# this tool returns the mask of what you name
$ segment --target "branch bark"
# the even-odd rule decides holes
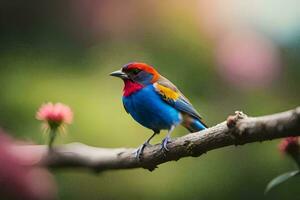
[[[84,168],[94,170],[98,172],[108,170],[122,169],[143,168],[153,170],[160,164],[170,161],[177,160],[187,156],[197,157],[208,151],[232,145],[242,145],[247,143],[258,142],[291,136],[300,136],[300,107],[291,110],[276,114],[258,117],[248,117],[241,112],[236,112],[234,116],[229,116],[227,120],[201,132],[191,133],[179,138],[174,139],[168,144],[169,152],[166,154],[162,153],[160,144],[145,148],[141,162],[134,157],[133,152],[136,149],[130,148],[101,148],[88,146],[80,143],[73,143],[55,147],[53,152],[48,152],[48,147],[44,145],[32,145],[15,147],[22,151],[30,151],[39,154],[39,158],[36,164],[39,165],[54,168]]]

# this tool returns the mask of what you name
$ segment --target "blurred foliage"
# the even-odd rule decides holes
[[[75,115],[74,124],[70,127],[67,135],[59,138],[57,143],[80,142],[90,145],[105,147],[127,147],[138,146],[152,133],[134,122],[124,110],[121,101],[122,82],[107,76],[110,72],[131,61],[142,61],[153,65],[179,87],[190,99],[209,124],[213,125],[225,119],[227,115],[239,110],[254,116],[283,111],[298,106],[300,101],[300,70],[299,66],[300,38],[296,38],[293,46],[279,47],[282,65],[280,74],[271,85],[246,89],[228,83],[217,70],[214,56],[216,43],[204,34],[195,19],[196,7],[177,1],[177,4],[143,2],[136,5],[132,2],[128,4],[135,7],[134,15],[122,22],[122,15],[109,24],[124,25],[119,29],[107,26],[104,22],[100,23],[100,31],[89,29],[85,20],[80,21],[71,13],[72,1],[42,1],[32,0],[24,2],[3,0],[0,4],[1,27],[0,38],[1,43],[0,54],[0,125],[13,136],[40,144],[44,144],[47,138],[41,134],[40,125],[34,118],[37,109],[44,101],[63,102],[73,108]],[[263,197],[263,190],[270,178],[290,169],[293,165],[291,161],[280,156],[276,150],[277,140],[261,144],[257,143],[240,147],[230,147],[211,152],[198,158],[190,158],[164,164],[152,173],[142,169],[107,172],[101,174],[73,171],[53,171],[57,179],[60,199],[237,199],[287,199],[299,196],[298,183],[294,180],[271,192],[267,197]],[[128,13],[127,3],[117,8],[117,1],[98,1],[97,6],[103,3],[109,14],[104,20],[112,18],[124,7]],[[174,137],[188,133],[182,128],[177,128]],[[153,141],[158,143],[163,137],[163,133]]]

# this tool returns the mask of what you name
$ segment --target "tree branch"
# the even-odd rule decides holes
[[[36,164],[53,168],[85,168],[100,171],[118,169],[145,168],[152,171],[160,164],[185,157],[191,156],[196,157],[211,150],[233,145],[241,145],[254,142],[269,140],[291,136],[300,136],[300,106],[299,108],[276,114],[259,117],[248,117],[241,112],[236,112],[235,116],[229,116],[227,121],[221,123],[208,129],[195,133],[191,133],[179,138],[174,139],[168,144],[169,152],[166,154],[162,153],[160,144],[145,148],[142,160],[138,161],[133,154],[134,149],[130,148],[118,148],[114,149],[93,147],[78,143],[73,143],[55,147],[53,152],[48,152],[47,146],[43,145],[32,145],[15,147],[21,150],[29,150],[35,153],[38,153],[40,158]]]

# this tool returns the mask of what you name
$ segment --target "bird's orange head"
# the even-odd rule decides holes
[[[136,82],[143,85],[148,85],[154,83],[158,80],[160,76],[158,72],[151,66],[147,64],[143,63],[136,62],[132,62],[125,65],[121,68],[121,70],[116,71],[110,74],[111,76],[115,76],[123,79],[124,80],[130,80],[134,82]]]

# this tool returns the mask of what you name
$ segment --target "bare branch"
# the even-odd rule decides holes
[[[254,142],[269,140],[291,136],[300,136],[300,106],[298,108],[281,113],[259,117],[248,117],[241,112],[236,112],[236,115],[228,117],[227,121],[221,123],[208,129],[195,133],[191,133],[182,137],[174,139],[168,144],[169,152],[166,154],[162,153],[160,144],[145,148],[142,161],[138,161],[133,154],[134,149],[130,148],[118,148],[114,149],[93,147],[78,143],[69,144],[56,147],[52,153],[48,153],[47,146],[41,145],[22,146],[16,148],[23,148],[39,154],[40,158],[36,164],[53,168],[85,168],[100,171],[118,169],[145,168],[153,171],[158,165],[166,162],[190,156],[196,157],[208,151],[232,145],[241,145]]]

